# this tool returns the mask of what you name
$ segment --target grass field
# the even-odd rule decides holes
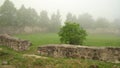
[[[98,46],[96,47],[101,46],[107,46],[120,47],[120,36],[116,35],[88,35],[86,40],[84,44],[84,45],[91,46]]]
[[[18,35],[15,35],[15,36],[20,38],[23,39],[30,40],[31,41],[33,45],[30,47],[30,51],[26,51],[30,53],[35,53],[38,46],[49,44],[60,44],[59,38],[61,38],[57,35],[59,34],[51,33],[40,33],[42,34],[39,33],[37,34],[24,34],[20,35],[22,34]],[[85,40],[83,45],[88,46],[98,46],[96,47],[105,46],[120,47],[120,36],[114,35],[89,35],[85,38],[87,39]]]
[[[11,68],[17,67],[18,68],[89,68],[90,65],[98,65],[99,67],[100,68],[113,68],[113,66],[119,66],[120,68],[120,64],[116,64],[105,62],[92,60],[88,60],[71,58],[57,58],[47,57],[47,59],[41,58],[37,59],[39,58],[29,57],[23,57],[23,54],[37,54],[37,50],[36,52],[38,46],[40,46],[48,44],[60,44],[59,37],[57,34],[49,33],[40,33],[42,34],[38,33],[40,34],[25,34],[15,35],[15,36],[20,38],[23,39],[29,40],[31,41],[33,45],[29,48],[31,49],[23,52],[17,52],[9,48],[1,46],[0,47],[1,49],[2,47],[3,51],[0,51],[0,63],[3,61],[8,61],[10,65],[12,65]],[[85,41],[83,45],[90,46],[107,46],[120,47],[120,38],[119,36],[111,35],[88,35],[86,40]],[[1,65],[1,63],[0,66],[0,68],[2,68]],[[10,68],[10,66],[8,67],[9,68]]]
[[[88,35],[83,45],[88,46],[120,46],[120,36],[114,35]],[[59,38],[60,37],[56,34],[50,33],[42,34],[44,33],[40,34],[31,34],[17,35],[16,36],[20,38],[30,40],[33,44],[35,46],[47,44],[59,44],[60,43]]]

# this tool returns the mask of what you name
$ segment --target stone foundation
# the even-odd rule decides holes
[[[38,53],[41,55],[45,56],[60,57],[66,57],[77,58],[88,59],[97,60],[109,62],[116,63],[120,63],[120,48],[110,47],[94,47],[82,46],[72,45],[68,45],[62,44],[64,45],[60,44],[62,45],[51,45],[53,44],[49,45],[43,46],[38,47]]]
[[[0,45],[9,47],[17,51],[23,51],[28,49],[28,47],[32,44],[30,42],[26,40],[22,40],[14,37],[12,37],[7,34],[1,34],[0,37]]]

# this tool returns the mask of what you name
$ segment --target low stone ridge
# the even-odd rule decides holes
[[[22,40],[18,38],[14,37],[9,36],[11,35],[5,34],[0,34],[0,46],[7,46],[17,51],[23,51],[28,49],[28,48],[31,44],[32,43],[27,40]]]
[[[87,59],[98,60],[108,62],[116,63],[120,63],[120,48],[114,47],[95,47],[81,46],[72,45],[60,44],[50,44],[52,45],[47,45],[38,47],[38,53],[41,55],[45,56],[58,57],[65,57],[78,58]]]

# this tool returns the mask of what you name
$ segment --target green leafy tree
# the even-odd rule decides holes
[[[10,1],[8,0],[4,0],[6,1],[2,4],[4,5],[1,5],[0,10],[0,33],[12,33],[16,31],[16,23],[17,25],[16,20],[16,11],[17,11],[15,7],[14,8],[14,4]]]
[[[34,9],[30,8],[28,9],[24,7],[24,6],[23,4],[19,10],[18,9],[17,16],[17,22],[20,24],[17,24],[21,27],[30,26],[36,23],[37,21],[37,16],[38,18],[36,11]]]
[[[17,24],[19,28],[20,31],[22,32],[26,26],[30,26],[31,27],[35,26],[38,22],[38,16],[36,11],[32,8],[25,8],[25,6],[23,4],[21,7],[17,12],[17,23],[19,24]]]
[[[114,22],[114,23],[111,24],[115,26],[113,27],[116,28],[120,33],[120,19],[116,19]]]
[[[29,8],[28,11],[28,16],[29,26],[36,26],[34,25],[38,24],[38,15],[36,11],[32,8]]]
[[[60,40],[62,43],[71,44],[80,45],[78,44],[82,45],[84,40],[86,39],[86,35],[87,35],[86,31],[81,27],[80,26],[79,24],[70,22],[65,22],[65,26],[62,27],[59,33],[60,39]]]
[[[50,31],[53,32],[58,32],[61,26],[61,23],[60,14],[58,10],[57,14],[52,14],[50,22]]]
[[[77,17],[71,13],[68,13],[66,17],[66,22],[77,22]]]
[[[87,13],[83,14],[82,14],[78,16],[78,23],[81,24],[82,27],[86,29],[94,29],[95,28],[94,21],[91,15]]]
[[[15,26],[16,22],[16,8],[15,8],[13,3],[11,1],[7,0],[6,0],[2,6],[0,8],[0,25],[4,27],[5,26]]]
[[[107,19],[103,18],[100,18],[96,20],[95,26],[98,28],[108,28],[110,25],[109,21]]]
[[[19,10],[18,9],[17,16],[17,22],[18,22],[20,27],[25,27],[27,25],[28,21],[28,15],[27,10],[24,6],[23,4]]]
[[[42,28],[44,28],[48,29],[50,22],[49,24],[49,19],[47,11],[43,10],[44,11],[41,11],[39,19],[39,23]]]

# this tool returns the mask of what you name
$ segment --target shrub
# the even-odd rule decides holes
[[[79,24],[71,22],[65,22],[65,26],[63,26],[60,30],[58,34],[59,34],[60,38],[60,40],[62,43],[71,44],[80,45],[78,44],[82,45],[84,40],[86,39],[87,32],[86,34],[86,32]]]

